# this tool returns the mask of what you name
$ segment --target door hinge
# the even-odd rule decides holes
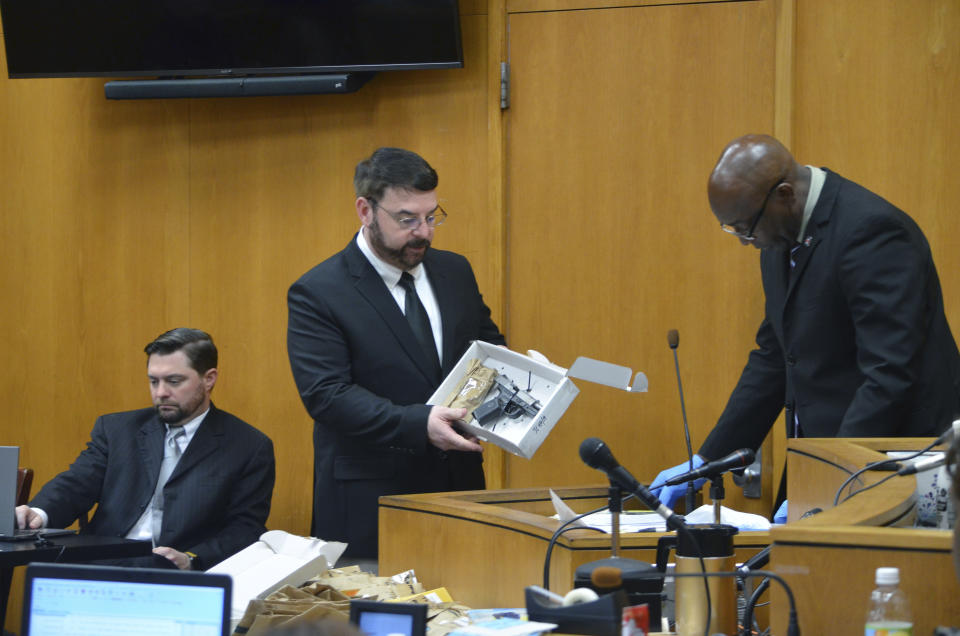
[[[501,62],[500,67],[500,106],[502,110],[509,108],[510,102],[510,68],[508,62]]]

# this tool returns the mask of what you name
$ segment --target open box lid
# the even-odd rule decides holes
[[[630,368],[581,356],[576,359],[574,363],[566,373],[568,377],[586,380],[595,383],[609,386],[630,392],[648,392],[648,378],[643,372],[637,372],[633,379],[633,385],[628,384],[633,373]]]

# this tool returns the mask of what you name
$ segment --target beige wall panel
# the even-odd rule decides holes
[[[58,472],[66,468],[84,446],[97,414],[150,405],[142,347],[169,325],[186,320],[189,312],[189,256],[186,103],[155,102],[136,105],[105,102],[99,80],[12,80],[0,78],[0,229],[5,251],[0,276],[4,308],[0,316],[6,362],[0,383],[0,401],[5,404],[0,444],[21,446],[21,464],[35,468],[34,491]],[[19,631],[19,590],[16,579],[6,627]]]
[[[620,460],[642,479],[651,480],[658,470],[682,461],[686,456],[673,360],[665,338],[669,328],[679,329],[681,367],[695,451],[717,419],[744,363],[762,314],[757,253],[720,232],[705,200],[706,179],[725,142],[743,133],[771,131],[773,121],[774,17],[771,3],[727,3],[509,15],[512,100],[508,118],[508,325],[513,349],[535,348],[565,367],[581,354],[645,371],[649,375],[650,393],[637,395],[578,381],[582,393],[532,460],[509,458],[508,487],[597,483],[603,478],[580,462],[576,449],[584,438],[596,435],[606,440]]]
[[[0,118],[4,122],[0,144],[0,169],[3,173],[2,234],[5,246],[5,266],[0,270],[6,306],[0,317],[9,364],[0,387],[6,407],[4,443],[22,446],[21,462],[36,468],[36,484],[42,484],[74,458],[87,437],[97,413],[150,404],[142,347],[170,323],[186,317],[189,308],[186,281],[188,276],[186,158],[183,109],[171,103],[154,103],[133,111],[104,102],[101,82],[86,80],[0,80]]]
[[[413,148],[430,161],[440,175],[440,197],[451,218],[435,235],[435,246],[464,253],[472,262],[488,302],[499,312],[498,293],[500,226],[495,208],[488,202],[486,119],[486,16],[463,16],[466,69],[379,75],[356,94],[290,98],[196,101],[191,108],[191,295],[194,320],[216,335],[223,351],[218,403],[250,420],[274,438],[278,462],[278,477],[270,526],[306,534],[309,530],[312,484],[312,423],[299,400],[286,355],[286,293],[289,285],[308,269],[343,248],[358,229],[352,181],[355,164],[382,144]]]
[[[953,0],[922,0],[906,3],[893,0],[855,0],[840,3],[823,0],[809,0],[797,4],[797,60],[794,152],[801,161],[824,165],[882,195],[912,216],[925,232],[938,266],[947,313],[956,337],[960,323],[960,197],[953,168],[960,162],[960,126],[956,110],[960,97],[960,4]]]
[[[167,327],[189,324],[211,331],[220,348],[222,373],[214,401],[264,429],[276,442],[279,474],[269,526],[306,534],[309,528],[312,458],[311,426],[292,381],[285,350],[286,289],[300,274],[346,245],[360,224],[353,211],[352,173],[356,162],[381,145],[401,145],[421,152],[441,173],[440,197],[452,218],[437,234],[435,246],[464,253],[473,262],[482,291],[497,317],[502,316],[502,223],[499,203],[490,202],[487,95],[487,16],[469,3],[462,19],[466,69],[380,74],[356,94],[284,98],[194,100],[106,101],[101,80],[0,80],[0,230],[6,249],[0,279],[6,304],[0,318],[9,363],[0,382],[0,397],[7,406],[1,443],[22,446],[24,462],[37,470],[35,490],[70,463],[84,445],[97,414],[149,405],[142,347]],[[19,619],[12,610],[7,626],[16,629]]]

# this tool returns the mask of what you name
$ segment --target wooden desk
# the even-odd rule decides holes
[[[790,523],[767,532],[740,533],[735,539],[737,561],[743,561],[773,540],[770,569],[785,578],[796,596],[801,629],[805,634],[860,634],[876,567],[893,566],[901,569],[901,584],[914,606],[916,634],[930,634],[936,625],[960,624],[960,585],[955,577],[951,555],[952,537],[949,530],[914,529],[916,479],[901,476],[833,507],[835,491],[849,474],[869,462],[885,458],[881,450],[918,450],[930,443],[931,439],[793,439],[788,443]],[[380,503],[380,572],[395,572],[413,568],[426,587],[445,585],[455,598],[473,607],[523,606],[523,587],[541,583],[546,545],[557,526],[546,488],[382,497]],[[562,536],[554,549],[549,586],[560,593],[570,589],[576,566],[610,555],[610,536],[577,529]],[[559,488],[555,491],[578,513],[602,506],[606,500],[606,487]],[[621,556],[653,562],[659,533],[643,533],[623,536]],[[786,633],[788,605],[785,593],[775,582],[771,587],[771,622],[774,634]],[[859,480],[858,488],[890,474],[870,471]],[[824,511],[800,521],[800,514],[818,506]]]
[[[379,511],[379,572],[392,573],[412,568],[426,588],[444,585],[455,599],[473,607],[524,607],[524,588],[529,585],[542,585],[544,561],[547,545],[559,522],[549,518],[554,513],[547,488],[477,491],[381,497]],[[571,589],[576,568],[585,563],[610,556],[610,535],[578,528],[562,535],[553,549],[549,582],[552,590],[563,594]],[[607,500],[607,486],[555,488],[555,492],[578,513],[604,506]],[[664,533],[646,532],[622,535],[620,556],[648,562],[655,562],[657,541]],[[743,532],[735,537],[736,559],[742,562],[768,545],[771,537],[768,532]]]
[[[32,541],[0,542],[0,628],[5,624],[7,605],[14,567],[34,562],[82,562],[100,559],[127,558],[149,555],[152,551],[152,543],[148,541],[138,541],[121,538],[84,535],[67,535],[49,538],[49,545],[38,546]]]
[[[929,439],[812,439],[790,440],[787,447],[790,523],[773,529],[770,569],[785,578],[795,594],[802,634],[861,634],[876,567],[891,566],[900,568],[902,588],[912,603],[915,634],[930,634],[937,625],[960,625],[960,588],[955,575],[951,556],[952,534],[950,530],[914,529],[916,478],[900,476],[833,507],[834,493],[848,475],[868,462],[885,459],[885,450],[918,450],[933,441]],[[786,633],[788,603],[785,594],[777,584],[771,586],[771,623],[774,635]],[[888,476],[890,472],[868,472],[863,475],[857,488]],[[804,511],[817,507],[824,511],[802,520],[797,519]]]

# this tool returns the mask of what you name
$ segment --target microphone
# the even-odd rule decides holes
[[[677,329],[672,329],[668,331],[667,337],[668,339],[668,344],[671,349],[676,350],[679,344],[679,335]]]
[[[687,417],[685,409],[685,404],[679,367],[677,349],[679,345],[679,332],[675,329],[670,329],[667,335],[668,344],[673,353],[679,393],[682,417],[686,446],[688,454],[689,470],[694,470],[693,461],[692,459],[693,455]],[[688,513],[694,509],[695,503],[696,490],[692,481],[688,483],[685,495],[685,509]]]
[[[738,450],[723,458],[706,464],[695,470],[670,478],[664,484],[668,486],[673,486],[698,479],[702,477],[707,478],[711,478],[733,469],[744,467],[750,464],[754,461],[755,455],[754,451],[748,448],[744,448]]]
[[[937,457],[930,457],[919,460],[910,465],[904,467],[897,471],[897,475],[902,476],[906,476],[938,468],[942,466],[946,463],[946,454],[942,454]]]
[[[683,518],[675,513],[661,502],[648,488],[639,482],[624,468],[619,464],[606,444],[598,438],[592,437],[584,440],[581,444],[579,450],[580,457],[588,466],[600,470],[606,474],[610,480],[638,498],[644,504],[664,518],[669,529],[675,529],[686,526]]]

